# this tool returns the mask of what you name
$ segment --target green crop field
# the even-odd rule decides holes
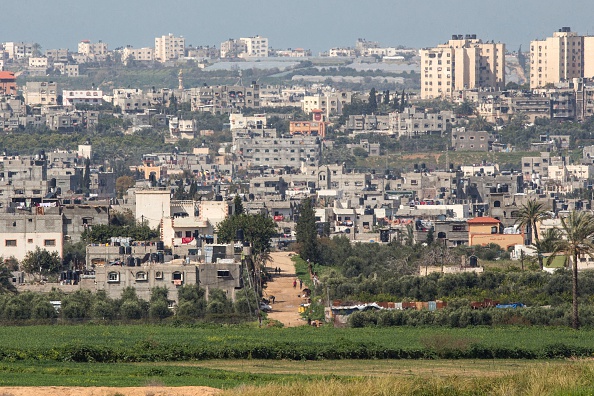
[[[152,325],[125,325],[119,326],[77,325],[71,326],[0,327],[0,361],[43,360],[74,362],[116,362],[177,361],[219,359],[273,359],[306,360],[334,359],[471,358],[485,359],[498,358],[515,358],[534,359],[579,356],[592,356],[594,352],[594,330],[574,331],[566,328],[542,327],[485,327],[458,329],[442,328],[414,328],[410,327],[345,329],[301,327],[295,328],[261,328],[246,326],[176,327]]]
[[[371,394],[504,394],[508,395],[533,394],[586,394],[594,377],[594,365],[588,360],[594,355],[594,330],[575,330],[552,327],[481,327],[460,329],[399,327],[387,328],[336,329],[331,327],[261,328],[254,326],[217,326],[127,325],[113,326],[89,324],[65,326],[28,326],[0,327],[0,386],[208,386],[230,390],[229,394]],[[363,390],[382,387],[386,391],[369,393]],[[534,384],[550,384],[545,393]]]

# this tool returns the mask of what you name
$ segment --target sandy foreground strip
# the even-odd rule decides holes
[[[0,387],[0,396],[114,396],[118,395],[133,396],[211,396],[220,394],[223,390],[207,387],[196,387],[192,386],[180,387],[168,387],[152,386],[150,387],[125,387],[121,388],[109,387]]]

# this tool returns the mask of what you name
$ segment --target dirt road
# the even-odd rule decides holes
[[[267,287],[264,291],[264,297],[268,299],[271,295],[275,297],[275,304],[271,303],[272,311],[268,315],[269,319],[274,319],[279,321],[287,327],[293,327],[307,324],[301,317],[298,310],[302,300],[299,296],[301,294],[298,279],[296,288],[293,287],[293,282],[296,278],[294,265],[290,257],[288,252],[274,252],[270,254],[272,259],[268,264],[268,269],[273,275],[273,281],[267,283]],[[281,269],[280,275],[273,272],[276,267]]]

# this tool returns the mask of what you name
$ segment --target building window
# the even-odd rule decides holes
[[[148,280],[146,272],[142,271],[136,273],[136,280],[139,281],[144,281]]]
[[[54,239],[48,239],[44,240],[44,246],[56,246],[56,240]]]
[[[119,282],[119,272],[109,272],[108,274],[107,281],[108,283],[112,283]]]
[[[162,271],[156,271],[155,274],[155,279],[163,279],[163,275]]]
[[[15,240],[5,240],[5,246],[10,247],[16,247],[17,245],[17,241]]]
[[[230,277],[231,275],[229,270],[217,270],[217,277]]]
[[[184,281],[184,274],[178,271],[175,271],[175,272],[171,274],[171,280],[175,286],[181,286]]]

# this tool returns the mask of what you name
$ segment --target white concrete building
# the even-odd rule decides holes
[[[8,59],[15,60],[31,57],[33,54],[33,43],[15,42],[5,42],[4,45],[4,51],[7,55]]]
[[[24,94],[26,104],[31,106],[40,105],[53,105],[57,104],[57,84],[54,82],[27,82],[25,87]]]
[[[32,68],[46,69],[49,67],[48,58],[44,57],[30,57],[29,60],[29,67]]]
[[[98,90],[63,90],[63,105],[70,106],[78,104],[97,105],[101,105],[103,102],[103,95],[102,91]]]
[[[252,116],[245,116],[239,113],[231,113],[229,117],[230,123],[230,129],[232,130],[249,128],[250,129],[262,129],[266,127],[267,123],[267,116],[263,114],[256,114]]]
[[[7,258],[13,256],[19,261],[23,260],[29,251],[33,251],[38,247],[46,250],[50,252],[57,252],[62,258],[63,250],[63,229],[62,216],[59,212],[59,208],[55,207],[49,208],[39,207],[33,209],[33,213],[24,214],[18,213],[6,213],[0,214],[0,246],[0,256]]]
[[[239,39],[246,45],[246,52],[240,55],[247,57],[269,57],[269,49],[268,38],[262,37],[258,35],[253,37],[241,38]]]
[[[177,139],[193,139],[197,131],[197,126],[195,120],[184,120],[177,117],[172,117],[169,121],[169,128],[171,137]]]
[[[176,37],[170,33],[170,34],[155,38],[154,60],[161,62],[164,62],[177,59],[183,57],[185,53],[185,37]]]
[[[137,221],[146,223],[151,228],[160,228],[162,219],[170,217],[171,213],[171,193],[169,189],[165,189],[161,190],[157,189],[149,189],[145,190],[137,190],[135,193],[136,201],[135,216]]]
[[[154,61],[155,57],[155,49],[151,47],[137,48],[133,48],[130,46],[128,46],[122,50],[122,60],[126,65],[131,60],[143,62],[149,62]]]

